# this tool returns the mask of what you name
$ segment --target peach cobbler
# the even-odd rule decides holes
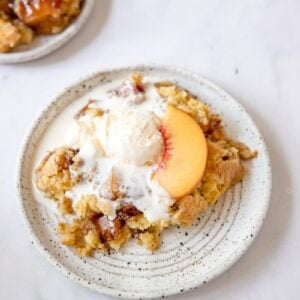
[[[62,244],[73,247],[79,255],[86,256],[92,255],[94,251],[119,250],[121,246],[131,239],[136,239],[138,243],[151,251],[158,249],[160,244],[160,233],[169,226],[190,226],[198,215],[206,210],[209,205],[213,205],[226,190],[243,179],[245,171],[242,161],[254,158],[258,154],[250,150],[245,144],[231,140],[227,135],[219,115],[213,113],[210,108],[190,93],[171,82],[158,82],[148,81],[140,74],[134,74],[128,79],[114,84],[91,99],[87,99],[72,119],[72,125],[68,128],[63,125],[60,130],[64,137],[64,143],[46,154],[34,170],[34,185],[44,196],[45,200],[56,204],[57,210],[63,217],[57,228]]]
[[[0,52],[9,52],[18,46],[23,44],[27,44],[31,42],[36,34],[46,35],[59,33],[68,26],[73,19],[79,15],[81,8],[82,0],[0,0]]]

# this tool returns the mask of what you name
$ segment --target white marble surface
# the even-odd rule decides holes
[[[300,105],[297,93],[300,85],[300,0],[254,0],[250,1],[222,0],[201,1],[197,0],[130,0],[99,0],[92,18],[79,35],[63,48],[46,58],[26,64],[0,66],[0,112],[1,155],[0,182],[1,201],[0,218],[0,299],[50,299],[112,299],[94,293],[66,279],[45,262],[29,242],[17,211],[15,191],[15,168],[16,158],[26,129],[48,101],[63,88],[81,76],[109,67],[141,63],[158,63],[184,67],[205,76],[219,84],[239,99],[252,115],[266,138],[273,163],[273,192],[270,209],[263,228],[257,239],[247,253],[234,267],[217,279],[190,293],[174,297],[174,299],[299,299],[300,287],[300,214],[299,155]]]

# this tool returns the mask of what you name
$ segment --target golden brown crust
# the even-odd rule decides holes
[[[34,33],[32,29],[24,24],[18,20],[16,19],[17,20],[13,20],[13,23],[16,27],[21,36],[19,42],[20,46],[22,44],[28,44],[32,41],[34,37]]]
[[[90,220],[83,220],[75,219],[72,224],[68,224],[63,222],[59,223],[57,229],[61,236],[62,236],[61,243],[65,245],[74,247],[77,253],[82,256],[89,256],[93,254],[94,250],[98,249],[101,250],[105,250],[105,245],[101,242],[98,227]]]
[[[27,44],[31,42],[33,38],[34,34],[32,30],[27,26],[22,23],[18,20],[11,19],[9,15],[0,10],[0,52],[6,53],[12,50],[18,46],[22,44]]]
[[[129,228],[125,224],[120,230],[114,237],[113,239],[108,242],[110,248],[111,248],[117,251],[121,248],[121,246],[127,242],[131,238],[132,234]]]
[[[199,213],[205,211],[207,207],[207,203],[203,197],[202,198],[200,194],[196,195],[188,195],[180,199],[177,203],[178,207],[177,207],[173,216],[175,223],[184,227],[186,227],[192,225],[193,221],[195,220]]]
[[[200,193],[209,204],[213,204],[225,191],[233,185],[241,181],[244,175],[244,169],[239,158],[237,149],[230,146],[226,141],[222,141],[214,142],[207,139],[208,151],[208,157],[207,166],[204,174],[202,179],[202,183],[200,187]]]
[[[18,45],[19,45],[21,39],[21,35],[17,27],[8,20],[4,19],[0,14],[0,52],[1,52],[5,53],[10,51]]]
[[[157,230],[153,232],[149,231],[144,232],[139,234],[139,244],[143,245],[146,248],[151,251],[154,251],[158,249],[160,245],[159,233]]]
[[[240,158],[243,160],[248,160],[254,158],[258,155],[258,152],[256,151],[252,151],[248,146],[243,143],[239,142],[237,142],[230,140],[229,143],[231,145],[237,149],[238,149],[238,153]]]
[[[67,214],[73,214],[74,212],[72,205],[72,200],[69,198],[65,196],[61,198],[60,197],[58,204],[59,211],[62,215]]]
[[[64,148],[64,147],[56,150],[47,154],[47,155],[41,162],[38,166],[35,171],[35,182],[38,189],[43,192],[48,197],[55,200],[58,200],[64,197],[64,193],[69,190],[73,186],[74,182],[71,176],[70,171],[70,167],[73,163],[73,159],[79,151],[69,148]]]
[[[135,229],[143,231],[147,229],[151,226],[151,224],[142,214],[129,218],[126,222],[126,223],[130,229],[136,230]]]

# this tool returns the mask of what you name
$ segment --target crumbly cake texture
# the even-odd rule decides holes
[[[41,34],[46,35],[59,33],[69,25],[72,20],[80,14],[82,0],[64,0],[60,1],[54,0],[36,0],[32,1],[24,0],[0,0],[0,52],[5,53],[11,51],[20,45],[29,44],[34,38],[35,34]]]
[[[166,104],[179,108],[193,117],[202,129],[205,135],[208,149],[207,165],[202,179],[191,193],[175,201],[169,210],[170,216],[170,221],[149,222],[141,212],[131,204],[121,202],[117,211],[117,217],[111,221],[107,216],[111,207],[106,205],[104,201],[99,201],[95,195],[85,195],[72,208],[72,201],[64,194],[81,181],[80,176],[72,176],[72,170],[77,170],[84,163],[77,157],[78,149],[63,147],[48,153],[35,170],[35,185],[46,197],[55,201],[62,215],[68,214],[73,216],[72,223],[61,222],[58,226],[58,232],[61,237],[61,244],[73,247],[80,256],[90,256],[97,250],[103,251],[114,250],[118,251],[122,245],[132,238],[136,239],[138,243],[153,252],[160,247],[160,233],[169,226],[176,225],[184,227],[190,226],[200,213],[204,212],[209,205],[213,205],[229,188],[242,180],[245,173],[242,161],[251,159],[257,156],[257,152],[249,149],[245,144],[231,140],[227,135],[219,115],[214,114],[209,107],[201,102],[187,91],[170,82],[160,82],[155,85],[157,93],[165,100]],[[118,180],[112,175],[108,183],[108,188],[115,199],[123,198],[118,193]],[[131,79],[137,91],[143,91],[142,75],[133,75]],[[90,113],[101,117],[102,112],[85,106],[78,114]]]
[[[34,34],[32,29],[22,23],[18,20],[13,20],[9,18],[6,14],[0,11],[0,52],[4,52],[3,53],[11,51],[14,48],[22,44],[28,44],[33,40]]]

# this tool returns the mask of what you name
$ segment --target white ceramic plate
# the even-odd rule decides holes
[[[253,241],[262,225],[268,207],[271,188],[271,172],[269,158],[263,138],[249,115],[242,106],[221,88],[203,78],[178,69],[154,66],[140,66],[120,69],[97,73],[71,86],[55,99],[51,103],[42,113],[29,132],[20,157],[18,182],[20,207],[31,239],[47,260],[66,276],[83,285],[101,293],[128,298],[149,298],[162,297],[187,291],[206,283],[226,270],[237,261]],[[205,102],[212,106],[213,110],[221,114],[231,136],[244,142],[252,148],[259,151],[259,156],[246,164],[247,174],[244,180],[226,193],[224,197],[202,214],[191,228],[186,229],[172,228],[164,233],[162,239],[163,243],[160,250],[152,254],[132,242],[119,253],[105,254],[99,253],[93,258],[80,258],[69,248],[60,245],[58,236],[55,230],[58,217],[36,202],[33,196],[31,183],[33,158],[35,154],[37,144],[52,121],[65,107],[95,87],[118,78],[127,76],[135,71],[141,71],[147,76],[173,81],[192,92]]]
[[[62,32],[58,34],[49,36],[36,36],[33,41],[33,42],[27,45],[23,45],[19,47],[15,50],[11,52],[2,54],[0,52],[0,63],[17,63],[34,60],[40,58],[49,54],[53,52],[62,46],[75,36],[87,21],[92,12],[94,4],[94,0],[85,0],[83,6],[82,10],[79,16]]]

